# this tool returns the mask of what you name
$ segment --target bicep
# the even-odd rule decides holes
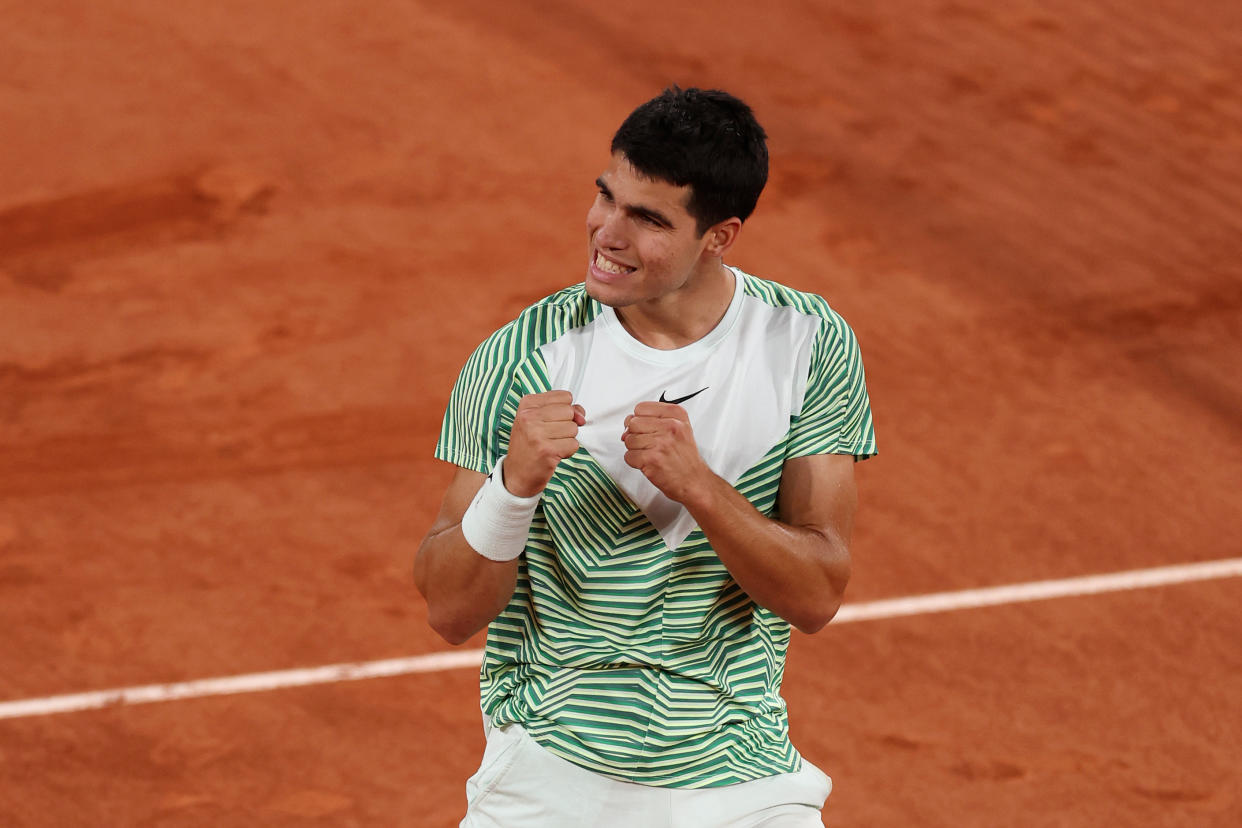
[[[848,543],[852,531],[857,503],[857,491],[854,473],[855,457],[849,454],[815,454],[787,459],[783,467],[778,503],[780,521],[789,525],[837,536],[843,543]]]

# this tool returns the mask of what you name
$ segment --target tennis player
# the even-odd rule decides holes
[[[767,183],[766,135],[747,104],[722,91],[672,88],[635,109],[617,130],[589,212],[584,281],[536,302],[484,340],[466,363],[452,392],[435,455],[457,467],[416,559],[415,577],[434,629],[454,645],[488,628],[480,682],[486,746],[478,772],[467,783],[466,828],[818,826],[832,781],[791,745],[781,683],[791,627],[814,634],[835,616],[850,574],[849,540],[856,506],[854,463],[876,452],[863,366],[853,332],[824,299],[750,274],[723,262]]]

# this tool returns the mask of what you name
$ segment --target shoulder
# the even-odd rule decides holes
[[[602,307],[586,294],[584,285],[580,283],[560,290],[537,301],[525,308],[512,320],[492,333],[479,345],[471,359],[476,362],[482,360],[492,363],[518,363],[529,357],[540,348],[578,327],[586,325],[598,315]]]
[[[746,296],[773,309],[813,318],[819,322],[817,339],[824,345],[832,345],[853,341],[853,333],[845,319],[821,295],[796,289],[775,281],[758,277],[734,268],[744,279],[744,292]]]

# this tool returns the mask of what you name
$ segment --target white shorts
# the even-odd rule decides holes
[[[468,810],[460,828],[823,828],[821,812],[832,787],[831,779],[804,758],[801,771],[720,787],[696,789],[663,788],[620,781],[587,770],[554,755],[537,744],[518,724],[492,728],[485,723],[487,741],[481,767],[466,783]]]

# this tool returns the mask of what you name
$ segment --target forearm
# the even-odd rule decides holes
[[[415,584],[428,604],[428,620],[434,630],[452,644],[460,644],[484,627],[504,609],[512,597],[516,584],[519,560],[494,561],[480,555],[468,545],[458,524],[428,535],[420,547],[415,562]]]
[[[511,468],[503,457],[497,461],[490,475],[460,467],[445,493],[439,515],[420,546],[415,559],[414,574],[416,585],[428,604],[428,623],[449,642],[456,644],[466,640],[496,617],[511,601],[516,584],[520,558],[540,496],[539,492],[517,497],[506,488],[506,473]]]
[[[764,516],[741,494],[723,479],[711,473],[685,503],[721,560],[739,586],[758,604],[776,613],[803,632],[812,633],[825,626],[838,611],[850,573],[850,558],[847,539],[832,529],[795,526]]]

